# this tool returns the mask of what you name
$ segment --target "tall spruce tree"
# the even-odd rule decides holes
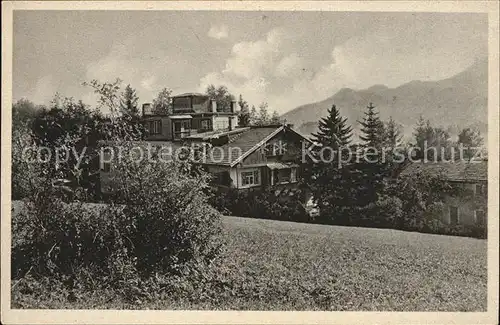
[[[389,165],[385,155],[382,152],[385,140],[384,124],[380,119],[372,103],[368,104],[363,121],[358,121],[361,125],[361,133],[360,138],[363,142],[364,151],[356,153],[363,156],[356,159],[357,163],[353,167],[361,177],[358,177],[358,183],[356,196],[359,207],[364,209],[370,204],[375,202],[384,190],[384,178],[387,174],[389,170]],[[369,216],[365,214],[364,218],[377,218],[373,215]]]
[[[139,118],[138,99],[139,99],[136,94],[136,90],[134,89],[128,84],[125,89],[121,96],[120,103],[120,110],[123,116],[135,119]]]
[[[358,121],[361,125],[361,129],[362,135],[360,135],[360,139],[364,142],[364,146],[374,148],[380,149],[382,147],[384,140],[384,126],[378,115],[378,112],[375,111],[375,107],[371,102],[367,107],[363,121]]]
[[[347,124],[347,119],[341,116],[338,108],[334,104],[328,111],[328,115],[319,121],[319,128],[318,132],[313,134],[311,139],[320,146],[315,151],[317,162],[311,162],[306,165],[304,169],[304,175],[313,196],[315,202],[319,207],[321,216],[318,221],[322,223],[328,223],[337,222],[344,223],[347,211],[349,210],[347,206],[353,202],[351,196],[352,180],[351,180],[349,163],[344,159],[340,165],[339,157],[341,148],[347,147],[350,143],[352,135],[352,127]]]
[[[324,117],[319,121],[318,132],[312,134],[312,140],[324,146],[328,146],[334,149],[346,146],[350,143],[352,135],[352,127],[347,125],[347,118],[341,117],[340,112],[335,105],[331,105],[333,106],[327,111],[328,115]]]
[[[270,120],[270,124],[273,125],[281,124],[281,120],[279,115],[277,111],[275,110],[274,110]]]
[[[250,125],[251,121],[251,119],[249,107],[248,103],[244,100],[241,94],[240,93],[238,104],[240,108],[240,111],[238,115],[238,125],[241,127],[246,127]]]
[[[393,148],[398,146],[401,144],[402,136],[401,134],[400,127],[394,120],[391,115],[390,120],[386,123],[385,127],[384,144],[389,147]]]

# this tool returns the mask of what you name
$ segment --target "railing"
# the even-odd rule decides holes
[[[190,136],[191,132],[189,129],[188,131],[186,131],[174,132],[174,139],[180,139],[184,138],[188,136]]]

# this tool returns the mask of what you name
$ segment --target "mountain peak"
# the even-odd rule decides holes
[[[306,122],[316,122],[326,114],[333,101],[340,108],[342,113],[348,120],[355,130],[359,128],[356,121],[362,118],[367,104],[371,102],[376,106],[381,118],[385,120],[391,116],[399,123],[404,125],[409,129],[404,132],[410,134],[420,115],[429,120],[434,124],[445,127],[452,124],[456,124],[460,127],[467,127],[474,123],[487,126],[488,73],[486,60],[477,60],[473,64],[463,71],[449,78],[436,81],[427,81],[415,80],[395,88],[389,88],[381,83],[362,90],[354,90],[350,88],[343,88],[331,97],[319,102],[303,105],[284,114],[285,119],[300,128],[304,123],[308,128],[302,132],[307,133],[315,124]],[[480,132],[487,133],[487,127]]]
[[[385,91],[389,89],[390,88],[385,85],[381,84],[377,84],[365,89],[365,91],[370,92],[378,92]]]

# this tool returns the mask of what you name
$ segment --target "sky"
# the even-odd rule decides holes
[[[57,92],[95,106],[96,98],[91,89],[82,85],[84,81],[96,79],[103,82],[119,78],[136,89],[141,103],[151,102],[162,88],[171,88],[174,94],[204,91],[209,84],[224,85],[236,96],[241,95],[253,106],[267,101],[270,109],[284,113],[300,105],[325,99],[343,88],[363,89],[380,83],[393,88],[413,80],[438,80],[453,76],[487,55],[487,14],[459,13],[391,13],[353,12],[173,11],[14,11],[13,63],[13,101],[24,97],[38,104],[48,104]]]

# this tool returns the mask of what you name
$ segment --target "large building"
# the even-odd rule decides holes
[[[172,112],[168,114],[153,111],[152,104],[143,104],[143,118],[148,134],[145,140],[153,145],[177,148],[184,146],[190,147],[194,144],[210,144],[212,148],[204,152],[204,158],[196,162],[204,166],[206,170],[215,176],[214,185],[224,188],[232,188],[240,190],[255,190],[272,187],[286,195],[292,194],[297,188],[301,177],[302,153],[303,146],[308,146],[312,142],[294,130],[292,126],[283,124],[259,126],[239,127],[236,108],[236,102],[232,102],[228,107],[217,107],[217,103],[204,94],[188,93],[173,97],[172,104]],[[112,191],[109,166],[101,170],[101,187],[104,192]],[[310,199],[304,196],[304,200]]]
[[[148,134],[146,140],[151,141],[179,141],[191,135],[213,131],[229,131],[236,128],[238,122],[235,101],[231,102],[229,107],[218,107],[216,100],[211,100],[207,95],[196,93],[186,93],[172,97],[172,113],[168,115],[162,112],[155,112],[151,103],[143,104],[143,118]]]
[[[445,209],[440,219],[446,224],[452,225],[475,226],[485,226],[487,223],[487,188],[488,184],[487,171],[487,159],[480,161],[442,162],[412,163],[403,169],[400,176],[411,176],[430,175],[440,177],[444,180],[459,187],[462,191],[462,194],[457,196],[447,195],[444,201]]]

